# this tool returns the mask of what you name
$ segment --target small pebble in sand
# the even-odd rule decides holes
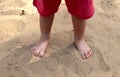
[[[25,15],[25,11],[23,10],[22,9],[20,16],[23,15]]]

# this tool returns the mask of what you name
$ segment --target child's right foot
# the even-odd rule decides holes
[[[39,44],[37,44],[32,48],[31,49],[33,55],[37,57],[43,57],[48,46],[49,38],[44,37],[42,38],[41,38],[39,42],[37,43]]]

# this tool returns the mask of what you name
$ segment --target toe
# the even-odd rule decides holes
[[[82,54],[84,60],[85,59],[87,58],[85,53]]]
[[[92,54],[93,56],[93,50],[90,50],[90,51]]]
[[[42,57],[41,54],[41,53],[40,51],[38,56],[41,57]]]
[[[85,53],[87,59],[88,58],[92,56],[92,50],[89,50],[89,51]]]
[[[88,52],[90,55],[91,57],[93,52],[92,51],[92,50],[88,50],[90,51]]]
[[[93,52],[90,48],[89,53],[91,57],[93,54]]]
[[[43,57],[44,55],[44,51],[39,53],[39,57]]]
[[[44,56],[40,53],[39,56],[41,58]]]
[[[37,50],[34,52],[34,56],[36,56],[36,58],[39,54],[39,50]]]
[[[89,52],[85,52],[87,53],[85,54],[88,59],[90,56]]]
[[[87,52],[83,54],[83,59],[86,59],[90,57],[91,56],[89,52]]]
[[[92,56],[93,55],[93,51],[91,50],[86,51],[88,52],[82,53],[83,59],[86,59]]]

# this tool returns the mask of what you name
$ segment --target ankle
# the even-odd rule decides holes
[[[76,37],[74,37],[74,41],[76,42],[85,40],[83,39],[85,38]]]
[[[46,35],[48,34],[44,35],[41,35],[40,39],[46,40],[50,39],[50,35]]]

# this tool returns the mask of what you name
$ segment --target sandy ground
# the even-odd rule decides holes
[[[0,77],[120,77],[120,0],[95,0],[95,5],[96,11],[94,17],[93,17],[89,20],[88,21],[88,25],[86,31],[85,37],[88,43],[91,47],[93,49],[94,53],[93,57],[87,60],[82,60],[81,57],[78,52],[74,47],[73,42],[73,31],[72,27],[71,18],[66,9],[66,6],[63,4],[61,5],[59,10],[55,18],[51,35],[51,40],[50,45],[47,50],[47,53],[44,58],[41,59],[33,57],[31,54],[30,49],[39,39],[40,34],[39,27],[39,16],[37,11],[35,7],[32,6],[32,0],[0,0],[0,54]]]

